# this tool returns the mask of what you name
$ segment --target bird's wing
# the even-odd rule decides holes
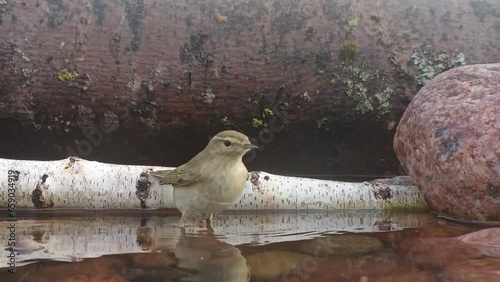
[[[193,172],[193,171],[185,167],[185,165],[182,165],[172,170],[162,170],[151,172],[150,171],[150,175],[160,178],[160,184],[163,185],[167,184],[183,186],[184,185],[188,185],[198,181],[201,177],[200,173]]]

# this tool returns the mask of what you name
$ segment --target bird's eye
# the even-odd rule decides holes
[[[231,141],[227,140],[224,140],[224,144],[226,147],[230,147],[232,145]]]

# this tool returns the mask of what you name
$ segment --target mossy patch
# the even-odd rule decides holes
[[[78,78],[79,76],[80,75],[76,72],[69,72],[65,69],[61,70],[57,73],[57,75],[59,80],[62,81],[71,81]]]
[[[357,27],[358,25],[358,18],[356,17],[354,17],[352,18],[347,21],[349,26],[352,27]]]
[[[334,87],[343,90],[349,101],[354,113],[361,114],[373,114],[380,118],[382,116],[390,112],[391,106],[390,101],[394,91],[387,85],[382,86],[380,83],[384,78],[379,75],[378,70],[369,70],[365,64],[359,64],[355,65],[348,62],[344,62],[341,69],[338,73],[333,74],[333,78],[328,82]],[[385,89],[378,93],[373,90],[376,89]],[[319,124],[317,128],[321,127]]]
[[[367,82],[373,79],[373,74],[363,71],[357,67],[349,66],[345,68],[347,78],[343,81],[346,88],[346,94],[350,101],[354,112],[364,114],[371,113],[374,109],[368,97]]]
[[[205,104],[212,104],[216,96],[214,92],[211,87],[206,87],[204,91],[202,92],[201,96]]]
[[[393,90],[388,87],[382,92],[374,95],[375,99],[373,100],[376,100],[378,104],[378,115],[382,115],[386,114],[390,112],[390,99],[393,94]]]
[[[420,85],[425,85],[432,79],[439,74],[443,72],[456,67],[461,66],[465,64],[465,55],[462,53],[441,51],[437,52],[431,50],[415,51],[410,58],[410,63],[415,70],[415,81]]]
[[[268,127],[268,121],[270,117],[274,116],[274,114],[272,110],[268,108],[264,108],[262,112],[261,117],[260,119],[256,118],[253,118],[252,121],[252,126],[256,128],[264,128]]]
[[[345,61],[354,61],[358,58],[360,51],[360,49],[357,43],[350,41],[352,42],[347,42],[342,46],[340,56],[341,54],[341,59]]]
[[[388,201],[385,201],[381,203],[381,207],[385,210],[393,212],[427,212],[429,211],[429,207],[426,202],[422,199],[423,200],[419,200],[412,203],[406,203],[400,204]]]

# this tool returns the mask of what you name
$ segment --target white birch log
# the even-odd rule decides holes
[[[11,232],[15,232],[16,250],[17,254],[16,258],[18,266],[41,259],[49,259],[65,261],[71,261],[111,254],[116,254],[149,252],[166,248],[173,249],[178,241],[185,236],[177,226],[180,216],[161,217],[149,215],[145,221],[141,216],[125,216],[109,215],[107,216],[83,216],[66,218],[8,221],[0,222],[0,246],[7,247]],[[435,220],[426,213],[422,214],[389,213],[385,211],[351,210],[353,211],[315,212],[308,211],[284,212],[249,212],[243,213],[229,211],[215,217],[213,223],[213,235],[218,241],[235,246],[245,244],[260,245],[279,242],[305,240],[328,234],[351,232],[357,233],[398,231],[407,228],[416,228],[428,226]],[[8,261],[9,251],[1,248],[0,265],[5,266]],[[188,227],[184,232],[190,236],[206,229],[201,227]],[[13,231],[8,229],[13,223],[15,227]]]
[[[17,208],[64,208],[98,210],[105,209],[132,209],[143,208],[154,209],[175,208],[173,198],[173,187],[169,185],[159,185],[158,179],[147,174],[152,170],[169,169],[164,167],[124,165],[110,164],[70,157],[66,159],[53,161],[37,161],[0,159],[0,167],[4,169],[0,177],[0,205],[9,206],[11,212]],[[398,178],[356,183],[281,176],[262,172],[252,172],[246,184],[244,194],[239,202],[227,209],[230,210],[325,210],[348,209],[381,209],[424,210],[428,208],[418,189],[408,179]]]

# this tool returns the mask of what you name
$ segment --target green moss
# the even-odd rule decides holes
[[[357,43],[355,42],[347,42],[342,46],[341,51],[341,56],[342,60],[347,61],[354,61],[358,58],[360,51],[360,49]]]
[[[211,87],[206,87],[204,91],[201,94],[202,99],[203,97],[203,102],[207,104],[212,104],[215,97],[216,97],[214,92],[213,91]]]
[[[254,118],[252,120],[252,126],[256,128],[264,128],[268,126],[268,123],[262,120],[263,119],[258,119]]]
[[[465,64],[465,56],[463,53],[447,52],[443,51],[439,52],[435,52],[427,50],[422,51],[418,51],[414,52],[410,58],[411,66],[412,64],[416,72],[415,77],[415,81],[420,85],[425,85],[432,79],[439,74],[443,72],[456,67],[461,66]]]
[[[64,70],[60,70],[57,75],[58,75],[58,79],[61,81],[71,81],[79,77],[79,74],[75,72],[68,72],[65,68]]]
[[[388,87],[382,92],[374,95],[375,99],[378,103],[378,115],[382,115],[386,114],[390,112],[390,101],[389,101],[394,91],[390,88]]]
[[[364,114],[369,113],[373,111],[373,107],[368,99],[366,87],[363,84],[355,83],[351,80],[347,80],[346,85],[347,83],[347,90],[346,94],[350,100],[353,107],[354,112]]]
[[[256,128],[263,128],[268,127],[268,121],[270,117],[274,116],[274,114],[272,110],[266,107],[262,110],[261,117],[260,119],[256,118],[253,118],[252,121],[252,126]]]
[[[345,68],[346,74],[347,72],[347,77],[344,82],[346,89],[346,94],[350,101],[354,112],[364,114],[370,113],[373,111],[373,107],[371,104],[367,94],[368,90],[366,86],[366,83],[373,78],[373,75],[367,72],[365,72],[356,67],[350,66]]]
[[[425,201],[423,200],[419,200],[418,202],[412,203],[397,204],[389,201],[385,201],[381,203],[382,208],[385,210],[397,212],[399,211],[414,212],[427,212],[429,211],[429,207]]]
[[[335,73],[334,74],[333,72],[332,77],[328,82],[329,84],[333,85],[337,83],[339,79],[339,75]]]
[[[272,110],[268,108],[264,108],[263,114],[264,116],[264,118],[270,117],[274,115],[273,111]]]
[[[365,71],[356,66],[350,65],[350,64],[342,68],[344,73],[340,76],[335,76],[330,82],[330,84],[335,85],[337,80],[343,84],[345,93],[351,104],[353,112],[360,114],[374,114],[379,117],[390,112],[391,105],[390,100],[393,94],[393,90],[391,88],[387,87],[381,92],[377,94],[370,92],[369,87],[377,89],[377,83],[379,80],[379,76],[378,71]],[[318,128],[322,126],[319,123]]]
[[[358,25],[358,19],[357,17],[353,17],[355,18],[350,18],[352,19],[348,20],[348,25],[351,27],[357,27]]]

